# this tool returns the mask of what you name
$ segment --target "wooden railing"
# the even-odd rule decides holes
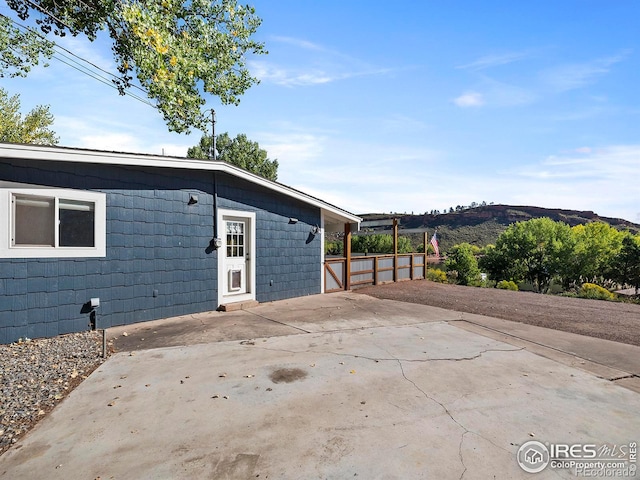
[[[325,289],[327,293],[373,285],[425,278],[426,270],[426,258],[424,253],[412,253],[410,254],[386,255],[352,256],[347,269],[347,261],[346,257],[330,258],[325,259]]]

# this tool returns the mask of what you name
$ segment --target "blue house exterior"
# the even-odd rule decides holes
[[[281,184],[264,179],[226,163],[158,156],[27,145],[0,144],[0,343],[8,343],[24,337],[35,338],[88,330],[92,310],[97,313],[97,329],[212,310],[239,302],[266,302],[323,292],[324,229],[359,223],[360,219],[353,214]]]

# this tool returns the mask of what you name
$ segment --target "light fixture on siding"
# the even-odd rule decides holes
[[[188,205],[193,205],[198,203],[198,196],[196,195],[190,195],[188,203]]]
[[[289,222],[287,223],[291,224],[295,224],[298,223],[299,220],[297,218],[291,217],[290,219],[289,217]]]

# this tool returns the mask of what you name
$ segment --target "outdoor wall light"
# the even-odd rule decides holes
[[[319,233],[320,229],[320,227],[316,225],[315,225],[311,227],[311,234],[316,235]]]
[[[287,223],[291,224],[295,224],[298,223],[298,219],[293,217],[291,217],[290,219],[289,217],[289,222]]]
[[[188,205],[193,205],[198,203],[198,199],[197,195],[190,195],[188,203]]]

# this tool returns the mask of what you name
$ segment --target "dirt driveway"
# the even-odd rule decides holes
[[[356,292],[380,298],[433,306],[457,311],[489,316],[517,322],[640,346],[640,305],[634,304],[545,295],[528,292],[516,292],[504,290],[442,284],[429,281],[412,281],[368,287],[356,290]]]

